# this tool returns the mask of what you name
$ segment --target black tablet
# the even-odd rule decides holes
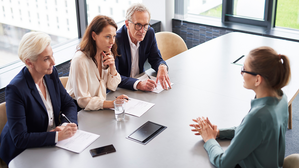
[[[160,133],[168,127],[166,127],[161,125],[150,121],[147,121],[146,123],[141,126],[127,137],[128,139],[144,144],[146,144],[156,136]]]

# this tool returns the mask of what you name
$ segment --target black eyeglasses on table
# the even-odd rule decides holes
[[[140,30],[143,28],[146,32],[150,27],[152,25],[148,24],[143,25],[139,23],[135,23],[129,20],[129,22],[133,23],[134,25],[135,30],[139,31]]]

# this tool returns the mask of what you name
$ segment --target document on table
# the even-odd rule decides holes
[[[135,99],[131,98],[127,101],[125,109],[125,113],[128,114],[139,117],[145,113],[147,111],[153,106],[154,106],[154,103],[151,103]]]
[[[70,138],[57,142],[56,146],[62,148],[76,153],[80,153],[92,143],[101,135],[99,135],[88,132],[80,130],[77,130],[75,134],[75,135]]]
[[[157,84],[157,87],[151,92],[158,93],[159,93],[164,90],[161,85],[160,82],[160,80]],[[149,79],[148,75],[146,74],[142,75],[141,77],[137,78],[142,81],[145,80]],[[156,77],[152,76],[150,76],[151,79],[155,81],[156,81]],[[174,83],[171,83],[171,87],[173,84]]]

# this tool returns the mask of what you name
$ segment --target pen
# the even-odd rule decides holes
[[[242,55],[242,56],[238,58],[238,59],[233,62],[234,64],[244,57],[246,55]]]
[[[128,100],[130,99],[127,98],[122,98]],[[117,96],[114,97],[117,98]]]
[[[62,116],[70,123],[73,123],[65,116],[62,112]]]
[[[147,75],[150,80],[152,80],[152,78],[148,75]],[[156,86],[155,88],[157,88]]]

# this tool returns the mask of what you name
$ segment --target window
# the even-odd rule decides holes
[[[122,0],[117,3],[115,1],[111,1],[99,0],[98,1],[92,0],[86,0],[86,5],[88,6],[87,11],[88,19],[88,23],[90,23],[93,18],[97,15],[102,14],[100,15],[105,15],[111,17],[117,23],[125,20],[125,12],[129,7],[131,3],[142,3],[142,0],[130,0],[132,1],[126,0]]]
[[[37,1],[32,4],[28,6],[26,1],[15,1],[15,3],[21,3],[16,8],[15,4],[8,1],[2,1],[1,6],[2,6],[0,20],[0,41],[1,45],[0,50],[0,74],[2,73],[1,69],[15,62],[19,62],[19,59],[17,53],[19,43],[23,35],[28,32],[33,31],[41,31],[46,33],[50,35],[52,39],[52,46],[58,45],[74,39],[78,38],[77,20],[76,13],[76,2],[73,0],[66,0],[65,3],[60,3],[60,1],[57,1],[57,9],[62,9],[57,12],[55,10],[55,1]],[[67,20],[67,22],[56,24],[60,21],[58,19]],[[65,15],[64,11],[68,11],[68,15]],[[40,8],[36,8],[36,4],[40,6]],[[53,13],[60,17],[53,16]],[[67,27],[72,27],[72,29],[68,29]],[[44,9],[48,6],[48,10]],[[20,10],[18,12],[12,10]],[[2,17],[6,15],[10,17]],[[4,10],[7,9],[12,9],[10,10]]]
[[[222,10],[222,0],[190,0],[187,8],[187,13],[190,14],[205,16],[207,16],[221,18]]]
[[[299,10],[298,5],[299,7],[299,1],[297,0],[278,0],[277,3],[277,10],[275,26],[277,27],[281,27],[295,29],[299,29]]]
[[[246,18],[250,18],[260,20],[264,20],[264,14],[265,4],[265,0],[249,0],[251,1],[245,0],[234,0],[234,4],[233,15],[237,17]]]

